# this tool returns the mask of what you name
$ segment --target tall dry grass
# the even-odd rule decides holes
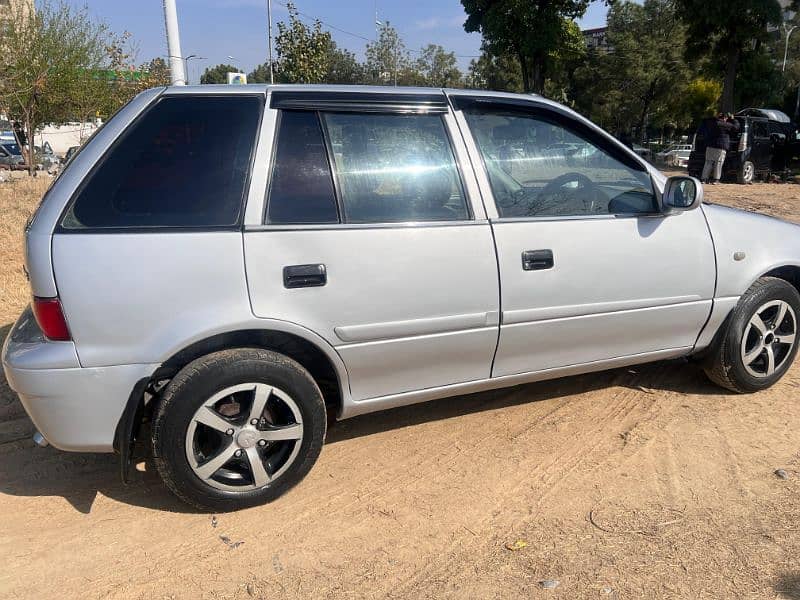
[[[0,184],[0,334],[4,334],[9,324],[13,322],[30,300],[30,290],[23,271],[23,233],[25,224],[37,206],[52,181],[48,176],[32,178],[25,175]]]

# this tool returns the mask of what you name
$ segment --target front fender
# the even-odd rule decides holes
[[[716,298],[739,297],[760,277],[766,273],[780,267],[793,266],[800,267],[800,226],[775,218],[718,205],[703,205],[702,209],[705,213],[714,244],[717,266]]]

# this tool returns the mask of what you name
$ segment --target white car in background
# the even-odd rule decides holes
[[[669,166],[678,166],[683,167],[687,166],[690,154],[692,150],[692,144],[672,144],[663,151],[656,154],[657,161]]]

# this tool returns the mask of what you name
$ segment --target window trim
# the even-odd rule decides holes
[[[242,231],[245,213],[245,208],[255,166],[256,152],[260,136],[266,102],[265,94],[257,93],[236,94],[199,94],[161,95],[152,102],[124,127],[123,131],[118,135],[82,178],[80,184],[74,189],[59,216],[53,234],[78,235],[82,234],[153,233],[184,233]],[[257,120],[257,126],[250,152],[249,166],[242,193],[239,212],[236,223],[229,225],[182,226],[157,225],[124,227],[89,227],[72,229],[63,227],[63,221],[80,195],[108,159],[142,120],[162,102],[168,99],[179,98],[188,100],[202,98],[226,98],[254,97],[259,101]],[[90,139],[77,151],[79,152],[87,147]],[[94,132],[93,136],[105,127],[105,124]],[[69,164],[75,164],[72,159]]]
[[[432,114],[448,112],[447,98],[443,92],[408,92],[404,93],[388,92],[335,91],[303,90],[299,91],[283,90],[274,90],[270,97],[270,108],[278,110],[305,110],[343,112],[381,112],[407,114],[412,113],[427,113]]]
[[[493,223],[580,220],[599,220],[629,218],[655,218],[665,216],[660,207],[658,188],[647,164],[637,155],[618,143],[611,136],[607,139],[592,127],[555,107],[532,101],[493,97],[452,95],[453,109],[462,113],[464,123],[479,158],[494,209],[498,216],[489,220]],[[501,216],[495,197],[483,151],[468,118],[468,109],[478,106],[480,112],[489,111],[517,113],[536,119],[537,118],[561,127],[617,159],[617,155],[624,156],[626,160],[620,161],[627,167],[626,161],[635,162],[640,169],[635,169],[647,175],[650,181],[655,210],[641,213],[615,213],[592,215],[555,215],[508,217]],[[568,125],[578,125],[573,128]]]
[[[456,152],[453,136],[444,117],[449,110],[440,111],[415,110],[409,111],[391,108],[389,104],[380,105],[380,110],[369,111],[356,108],[341,110],[337,107],[325,107],[316,102],[315,107],[302,108],[288,107],[272,108],[278,112],[276,116],[264,205],[265,206],[260,225],[255,229],[249,226],[246,230],[274,230],[330,229],[335,228],[354,229],[406,227],[473,223],[477,222],[467,189],[463,167]],[[447,140],[461,190],[461,194],[466,210],[467,218],[454,220],[408,221],[377,221],[373,223],[350,222],[346,221],[346,213],[331,143],[324,120],[324,115],[337,113],[371,115],[378,113],[390,115],[403,115],[438,116]],[[314,224],[310,223],[282,224],[269,223],[269,209],[280,128],[283,112],[288,110],[316,114],[318,124],[322,131],[332,181],[339,219],[338,223]],[[361,94],[343,93],[347,96],[355,97]],[[389,98],[395,97],[390,94],[377,94]]]

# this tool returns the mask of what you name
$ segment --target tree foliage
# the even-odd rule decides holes
[[[673,0],[645,0],[643,5],[631,1],[613,5],[609,12],[607,38],[612,51],[594,53],[585,66],[579,68],[575,79],[586,86],[579,98],[579,108],[610,128],[627,132],[632,127],[643,137],[647,123],[660,125],[682,119],[678,109],[686,84],[690,78],[690,71],[683,54],[686,37],[686,29]]]
[[[25,5],[12,5],[10,17],[1,23],[2,48],[0,55],[0,101],[12,119],[21,123],[28,141],[33,141],[36,129],[42,124],[63,119],[74,106],[74,99],[91,75],[109,66],[107,51],[108,29],[104,24],[92,21],[85,9],[75,9],[63,2],[55,3],[46,0],[34,11],[26,10]],[[26,150],[26,160],[30,169],[34,168],[32,142]]]
[[[366,77],[371,83],[380,84],[392,83],[396,80],[401,86],[405,73],[407,79],[410,60],[404,43],[395,28],[387,21],[381,25],[378,38],[375,42],[367,43],[365,53],[366,57],[365,66]]]
[[[592,0],[460,0],[468,16],[463,28],[468,32],[481,32],[488,51],[496,56],[513,55],[519,62],[525,91],[543,93],[546,78],[554,72],[553,56],[562,48],[569,45],[571,34],[570,21],[583,15]]]
[[[484,45],[481,55],[477,60],[473,59],[470,64],[466,82],[467,87],[478,89],[487,89],[512,92],[523,92],[523,87],[521,70],[519,63],[515,57],[509,54],[495,55]]]
[[[325,82],[333,84],[358,84],[364,82],[365,74],[365,69],[358,61],[352,52],[340,48],[332,41],[330,47],[328,48],[327,63]]]
[[[457,60],[454,52],[446,52],[442,45],[430,44],[421,49],[419,57],[414,65],[415,70],[420,74],[423,85],[434,87],[460,87],[462,82],[462,75],[457,65]]]
[[[681,103],[681,109],[686,116],[689,124],[697,124],[705,117],[713,115],[716,111],[722,91],[722,86],[720,81],[702,78],[696,78],[687,84]]]
[[[227,84],[227,72],[239,72],[238,68],[229,64],[219,64],[213,67],[206,68],[202,74],[200,80],[200,84]]]
[[[289,12],[289,22],[277,22],[278,33],[275,40],[277,55],[277,65],[281,81],[297,83],[323,83],[327,74],[330,52],[333,46],[332,38],[330,33],[322,30],[322,25],[317,19],[310,28],[302,22],[296,9],[292,3],[287,3],[287,8]]]
[[[765,40],[768,35],[767,26],[781,23],[781,7],[778,0],[676,0],[680,10],[684,12],[689,33],[687,48],[688,56],[693,57],[709,53],[715,58],[720,73],[723,77],[723,89],[720,102],[720,108],[725,111],[733,111],[735,101],[735,87],[738,69],[747,48]]]

